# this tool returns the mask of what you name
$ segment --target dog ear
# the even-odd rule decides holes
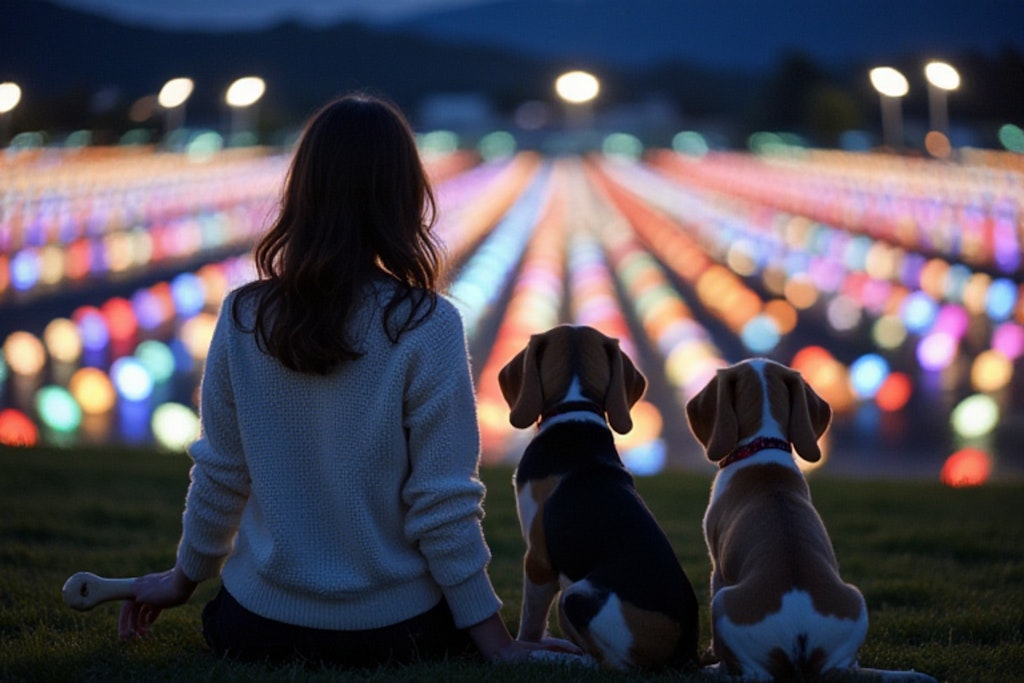
[[[534,424],[541,412],[543,401],[539,363],[542,344],[541,335],[533,335],[525,348],[503,367],[498,376],[499,384],[503,395],[510,408],[509,421],[515,428],[526,428]]]
[[[791,370],[784,375],[790,399],[789,438],[799,456],[809,462],[818,462],[822,456],[817,442],[829,425],[832,414],[829,404],[814,392],[798,372]]]
[[[608,338],[603,343],[609,363],[610,377],[605,399],[605,409],[609,424],[615,431],[621,434],[627,433],[634,427],[629,410],[642,397],[647,385],[646,379],[626,354],[622,352],[618,340]]]
[[[713,462],[719,461],[735,449],[739,440],[739,425],[736,413],[733,386],[726,369],[718,371],[705,387],[686,403],[686,412],[689,426],[697,440],[705,447],[707,458]]]

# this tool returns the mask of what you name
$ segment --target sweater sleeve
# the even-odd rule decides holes
[[[439,305],[431,322],[430,344],[418,344],[411,359],[405,414],[411,473],[403,488],[403,499],[408,508],[405,527],[407,535],[426,558],[432,575],[443,591],[459,629],[471,626],[493,615],[502,606],[486,573],[490,555],[482,530],[484,487],[478,476],[479,437],[474,396],[465,338],[461,320],[452,306]]]
[[[229,345],[231,318],[230,298],[222,308],[207,357],[202,381],[200,402],[201,434],[188,450],[193,462],[183,518],[183,530],[177,553],[178,563],[190,579],[200,582],[216,576],[231,550],[250,488],[250,482],[242,448],[230,378]]]

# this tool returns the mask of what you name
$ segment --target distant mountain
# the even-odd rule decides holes
[[[821,89],[840,93],[847,120],[854,123],[874,120],[877,97],[866,83],[866,64],[835,65],[798,52],[782,53],[752,69],[669,58],[652,33],[648,60],[628,59],[622,46],[647,40],[626,8],[652,2],[693,6],[714,5],[711,0],[587,0],[588,7],[621,13],[616,31],[572,24],[568,7],[584,0],[540,3],[535,0],[496,3],[422,16],[411,23],[369,25],[351,22],[315,27],[291,22],[261,31],[226,33],[163,30],[126,25],[38,0],[0,0],[0,80],[15,80],[25,93],[12,121],[12,133],[20,129],[69,130],[81,127],[117,134],[135,125],[128,118],[130,104],[154,94],[168,78],[188,74],[197,86],[187,106],[189,125],[225,127],[230,114],[221,99],[228,84],[239,76],[257,74],[267,79],[269,89],[259,105],[259,121],[265,130],[278,130],[301,121],[316,107],[339,92],[360,88],[384,92],[414,117],[423,100],[436,93],[476,93],[486,98],[499,114],[507,115],[526,100],[553,101],[552,80],[567,66],[592,66],[603,79],[601,106],[655,101],[665,103],[691,120],[729,120],[742,126],[799,129],[807,118],[806,100]],[[950,100],[952,118],[1024,120],[1024,58],[1019,50],[1003,50],[993,56],[967,52],[958,59],[966,86]],[[906,101],[908,114],[921,116],[926,106],[925,93],[918,87]],[[486,44],[470,41],[468,24],[495,38]],[[679,41],[694,40],[694,27],[680,22]],[[908,69],[920,70],[920,56],[913,54],[903,57]],[[548,14],[521,16],[517,13],[542,4]]]
[[[800,52],[829,67],[848,67],[868,60],[891,61],[914,55],[950,58],[960,53],[983,51],[992,56],[1002,48],[1024,49],[1024,3],[1019,0],[701,0],[496,0],[485,3],[455,4],[451,9],[426,12],[396,24],[419,34],[504,47],[544,58],[566,59],[570,56],[593,63],[647,67],[666,62],[687,62],[724,71],[763,70],[787,52]]]

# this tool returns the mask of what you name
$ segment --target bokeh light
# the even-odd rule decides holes
[[[0,409],[0,444],[11,447],[31,447],[37,445],[39,438],[39,432],[34,422],[23,412],[13,408]]]
[[[43,335],[45,345],[50,357],[57,361],[67,363],[76,363],[82,355],[82,342],[78,326],[68,318],[55,318],[46,325]]]
[[[35,401],[35,408],[43,424],[57,432],[64,433],[72,432],[78,428],[82,420],[82,410],[66,388],[55,385],[46,385],[38,390]]]
[[[112,410],[117,401],[117,394],[111,381],[107,374],[98,368],[84,367],[77,370],[70,378],[68,388],[71,395],[80,406],[83,412],[87,414],[105,414]]]
[[[3,347],[4,360],[12,372],[19,375],[30,376],[39,374],[44,368],[47,358],[45,347],[38,337],[26,331],[17,331],[10,334],[4,342]]]
[[[133,357],[121,357],[113,362],[110,369],[110,375],[118,394],[127,400],[135,402],[146,400],[151,396],[154,384],[151,376],[143,363]]]
[[[987,482],[991,473],[993,465],[991,457],[988,453],[980,449],[967,447],[954,452],[945,462],[941,470],[940,477],[943,483],[952,487],[961,487],[978,486]]]
[[[871,353],[863,355],[854,361],[850,367],[850,379],[855,394],[862,399],[870,399],[874,398],[888,377],[890,370],[888,362],[880,355]]]
[[[190,407],[177,403],[170,402],[161,404],[154,410],[151,422],[152,433],[160,446],[168,450],[178,452],[184,451],[198,436],[200,428],[199,419],[196,413]]]
[[[983,436],[991,432],[998,422],[1000,413],[998,403],[988,394],[972,394],[956,404],[950,415],[950,423],[957,434],[964,438],[970,438]]]

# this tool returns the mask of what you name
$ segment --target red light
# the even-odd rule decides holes
[[[992,469],[992,463],[991,458],[986,452],[976,448],[963,448],[950,456],[945,463],[941,471],[940,480],[948,486],[955,487],[977,486],[985,483],[988,479]]]
[[[0,444],[16,447],[26,447],[35,446],[39,438],[38,429],[34,423],[23,413],[18,410],[9,408],[0,411]]]

